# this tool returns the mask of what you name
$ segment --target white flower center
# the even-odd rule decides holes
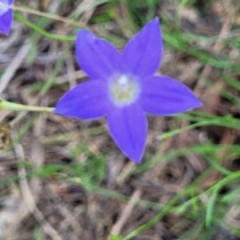
[[[8,0],[0,0],[0,15],[2,15],[6,12],[8,11],[9,7],[8,8],[9,4],[8,6]]]
[[[133,78],[125,75],[119,75],[110,80],[110,94],[111,98],[116,105],[121,106],[128,105],[132,103],[136,100],[139,95],[140,90],[138,82]]]

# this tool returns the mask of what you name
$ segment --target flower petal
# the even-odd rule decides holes
[[[106,85],[104,82],[96,80],[91,80],[80,84],[75,87],[67,92],[58,102],[53,113],[63,115],[67,117],[71,117],[83,119],[95,119],[104,116],[108,113],[109,109],[109,101],[108,96],[106,92]]]
[[[129,106],[115,109],[110,112],[108,116],[108,125],[110,133],[112,137],[118,146],[124,154],[137,163],[141,163],[141,159],[142,159],[145,147],[147,132],[147,120],[145,115],[143,111],[139,105],[134,104]]]
[[[202,106],[202,104],[200,101],[189,88],[180,82],[169,77],[165,76],[157,76],[153,77],[150,77],[142,81],[142,92],[139,101],[141,105],[145,112],[152,114],[163,115],[171,115],[180,113]]]
[[[15,0],[0,0],[0,13],[2,9],[5,9],[5,6],[3,5],[12,5],[14,1]],[[8,6],[6,6],[7,8],[8,10]]]
[[[11,9],[1,15],[0,16],[0,32],[1,32],[6,35],[9,35],[9,33],[11,29],[13,18],[13,12]]]
[[[156,18],[150,22],[135,36],[129,41],[125,48],[123,52],[121,66],[123,72],[132,74],[140,76],[146,76],[153,75],[157,70],[159,68],[163,53],[163,45],[161,33],[160,28],[159,20],[160,19]]]
[[[84,72],[85,71],[92,79],[99,79],[104,80],[108,78],[115,73],[119,68],[120,54],[116,48],[108,42],[102,39],[96,37],[91,31],[87,30],[79,30],[77,34],[76,45],[76,55],[78,62]]]

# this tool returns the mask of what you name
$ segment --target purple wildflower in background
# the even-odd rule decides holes
[[[90,30],[79,30],[76,41],[76,53],[78,62],[83,70],[92,79],[78,85],[64,95],[57,103],[54,113],[81,119],[94,119],[107,116],[107,122],[110,134],[124,154],[137,163],[141,163],[145,147],[148,127],[145,113],[163,116],[181,113],[203,105],[190,89],[180,82],[169,77],[165,76],[155,76],[154,73],[158,70],[163,54],[163,46],[160,28],[159,19],[157,17],[149,23],[135,36],[130,40],[121,53],[112,45],[108,42],[95,36]]]
[[[0,0],[0,32],[8,36],[11,29],[13,20],[13,10],[8,7],[9,6],[11,6],[14,2],[14,0]]]

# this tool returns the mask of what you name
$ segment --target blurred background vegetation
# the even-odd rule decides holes
[[[87,77],[76,63],[74,45],[75,34],[79,28],[87,28],[116,45],[121,50],[129,39],[149,21],[156,16],[160,17],[165,49],[162,64],[159,73],[173,77],[189,86],[204,103],[202,109],[173,117],[157,117],[149,116],[149,132],[143,164],[137,166],[123,155],[113,142],[108,133],[105,120],[87,122],[70,119],[48,113],[44,114],[35,113],[0,111],[0,198],[0,240],[43,240],[47,239],[60,240],[117,240],[122,239],[151,240],[231,240],[240,239],[240,94],[240,0],[38,0],[16,0],[15,21],[9,37],[0,36],[0,95],[7,100],[23,104],[53,107],[61,95],[78,83],[85,81]]]

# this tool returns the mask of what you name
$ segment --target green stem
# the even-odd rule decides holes
[[[4,110],[17,111],[26,111],[43,112],[53,112],[54,108],[45,107],[31,106],[19,104],[11,102],[9,102],[1,98],[0,99],[0,110]]]
[[[24,24],[30,28],[34,30],[42,35],[46,36],[47,37],[55,40],[66,41],[75,41],[76,36],[66,36],[55,34],[50,33],[41,28],[34,24],[30,22],[19,14],[20,13],[15,12],[14,15],[16,19],[20,22]]]

